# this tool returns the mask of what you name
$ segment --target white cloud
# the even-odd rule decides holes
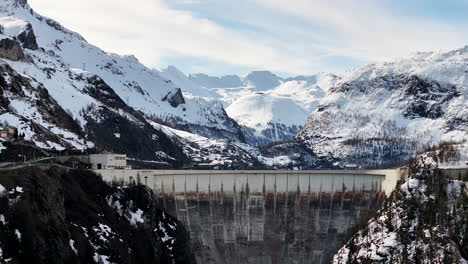
[[[300,17],[312,23],[319,24],[328,29],[327,35],[331,41],[321,42],[320,47],[325,50],[331,55],[342,56],[349,56],[365,60],[375,60],[386,59],[397,56],[404,56],[410,52],[451,48],[461,46],[468,42],[467,31],[458,25],[451,25],[425,17],[411,16],[406,17],[401,15],[392,14],[390,7],[378,6],[385,1],[362,0],[358,1],[340,0],[255,0],[259,3],[269,8],[294,16]]]
[[[392,0],[287,0],[141,0],[89,0],[75,1],[29,0],[31,6],[39,12],[56,19],[67,27],[80,33],[92,43],[106,50],[123,54],[134,54],[144,63],[153,66],[161,63],[161,58],[190,56],[192,60],[199,57],[201,62],[196,67],[203,67],[203,61],[208,60],[253,69],[265,69],[284,73],[311,74],[317,71],[335,71],[358,61],[368,61],[383,60],[398,56],[404,56],[411,52],[455,48],[468,43],[468,31],[466,25],[447,24],[434,18],[411,16],[392,13]]]
[[[293,72],[304,72],[307,65],[306,60],[284,54],[269,43],[264,43],[260,40],[221,26],[212,21],[196,16],[190,12],[171,9],[158,0],[132,0],[130,5],[128,0],[92,0],[70,1],[40,0],[29,0],[30,5],[39,12],[51,17],[80,33],[92,43],[109,51],[127,54],[134,54],[142,61],[147,64],[154,65],[160,57],[172,54],[187,56],[203,57],[236,65],[241,65],[261,69],[269,69],[274,71]]]

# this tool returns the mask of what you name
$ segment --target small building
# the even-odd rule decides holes
[[[95,170],[106,169],[126,169],[127,167],[127,158],[125,154],[104,153],[102,154],[93,154],[89,155],[89,162],[91,165],[91,169]]]
[[[17,135],[17,129],[14,127],[0,127],[0,138],[5,139],[12,139],[16,137]]]

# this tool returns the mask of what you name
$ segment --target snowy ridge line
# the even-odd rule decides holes
[[[175,95],[178,88],[158,71],[147,68],[132,56],[122,56],[106,52],[88,43],[79,35],[66,29],[56,22],[34,12],[28,4],[20,5],[11,0],[0,3],[0,23],[8,37],[15,37],[19,33],[27,29],[33,32],[37,47],[27,48],[23,43],[23,52],[26,59],[14,60],[4,60],[18,72],[33,79],[44,86],[52,97],[75,119],[84,127],[87,122],[84,111],[91,106],[99,107],[103,105],[110,106],[108,103],[97,100],[86,92],[86,88],[89,84],[87,80],[96,76],[104,81],[129,106],[144,113],[148,117],[152,117],[179,125],[185,125],[192,129],[197,129],[197,132],[221,137],[228,135],[234,139],[238,140],[237,136],[240,132],[238,125],[228,117],[220,103],[198,97],[189,96],[181,99],[167,98],[167,95]]]

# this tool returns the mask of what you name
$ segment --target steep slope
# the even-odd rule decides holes
[[[466,206],[468,199],[468,190],[465,182],[448,179],[442,176],[437,167],[439,160],[438,156],[445,156],[440,149],[421,155],[412,163],[410,176],[401,183],[384,204],[378,215],[363,225],[362,229],[353,236],[339,252],[334,256],[334,263],[468,263],[468,210]]]
[[[185,124],[176,120],[177,126],[178,128],[212,138],[219,139],[225,139],[243,142],[245,142],[245,137],[238,123],[230,117],[227,114],[221,101],[218,101],[219,96],[215,91],[199,86],[186,77],[182,72],[173,66],[168,67],[160,72],[160,75],[167,79],[176,86],[182,88],[183,97],[192,100],[196,100],[204,104],[200,104],[200,108],[196,115],[200,116],[204,116],[208,115],[219,118],[222,126],[214,126],[207,128],[206,126],[194,124]]]
[[[123,56],[107,53],[88,43],[79,35],[64,28],[59,24],[34,12],[25,1],[5,0],[0,3],[0,24],[9,37],[14,37],[19,40],[24,39],[23,47],[28,48],[28,40],[35,38],[39,48],[31,46],[29,50],[24,51],[26,59],[14,63],[8,62],[14,69],[31,77],[42,83],[58,103],[64,107],[70,103],[69,96],[84,85],[68,72],[80,72],[89,75],[98,75],[129,106],[143,113],[146,117],[156,120],[161,120],[176,125],[182,125],[210,136],[217,135],[219,131],[225,132],[235,138],[240,132],[231,126],[232,121],[227,115],[221,105],[195,97],[184,98],[178,87],[155,70],[150,70],[142,64],[133,56]],[[86,107],[86,102],[72,100],[69,109],[74,118],[80,118],[80,111]],[[23,37],[15,35],[19,32],[25,32]]]
[[[259,155],[259,153],[253,153],[248,145],[238,142],[234,142],[227,140],[220,140],[211,138],[207,138],[199,135],[161,125],[156,123],[151,123],[154,127],[182,143],[183,152],[191,159],[191,164],[186,166],[198,169],[213,169],[217,170],[226,169],[255,169],[264,168],[270,164]]]
[[[299,78],[283,82],[278,86],[273,89],[261,92],[252,92],[245,95],[241,96],[226,108],[227,113],[242,125],[247,142],[256,145],[265,145],[274,142],[291,140],[302,128],[311,112],[315,111],[320,101],[326,95],[323,89],[327,89],[327,83],[335,79],[327,78],[331,75],[318,75],[305,79]],[[319,81],[324,87],[318,85]]]
[[[465,62],[468,58],[468,47],[453,51],[433,53],[418,53],[408,58],[386,63],[367,65],[353,70],[343,76],[331,87],[316,111],[309,118],[303,130],[298,134],[297,139],[307,145],[319,157],[332,157],[339,161],[338,165],[342,167],[350,166],[369,167],[391,166],[411,157],[424,146],[435,144],[444,140],[461,140],[468,136],[468,87],[467,78],[468,66]]]
[[[163,133],[153,128],[142,114],[125,104],[103,80],[96,76],[89,73],[65,69],[51,61],[38,50],[23,50],[35,64],[28,61],[9,61],[0,65],[0,123],[7,124],[18,128],[19,132],[24,135],[24,144],[33,144],[44,149],[60,150],[69,149],[86,150],[92,148],[99,150],[104,150],[128,153],[132,157],[143,159],[156,159],[155,152],[160,151],[167,152],[170,156],[178,157],[177,161],[172,162],[174,166],[180,166],[187,159],[178,144]],[[13,69],[11,65],[29,72],[35,77],[43,77],[44,83],[40,82],[33,78],[19,73]],[[47,77],[52,71],[56,77],[68,76],[66,79]],[[49,70],[42,70],[45,65],[50,66]]]
[[[144,186],[112,187],[103,182],[101,178],[91,172],[70,170],[58,167],[28,167],[15,169],[1,169],[0,190],[0,263],[36,263],[40,264],[79,263],[185,263],[196,263],[190,247],[188,234],[182,224],[159,208],[155,194]]]
[[[276,96],[268,93],[254,93],[254,94],[243,96],[230,105],[226,110],[230,116],[239,122],[244,128],[243,130],[246,136],[247,142],[256,145],[264,145],[275,141],[290,140],[302,127],[303,122],[304,124],[309,113],[302,107],[289,98]]]
[[[42,84],[38,83],[33,80],[19,74],[7,64],[1,62],[0,67],[0,107],[0,121],[6,125],[11,125],[17,127],[20,133],[24,134],[26,140],[34,142],[37,146],[45,148],[58,148],[60,149],[69,148],[84,149],[95,145],[91,142],[86,140],[83,132],[77,121],[72,119],[58,103],[49,94]]]

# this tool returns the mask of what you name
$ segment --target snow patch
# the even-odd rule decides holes
[[[78,252],[74,246],[75,242],[75,241],[70,239],[69,241],[69,245],[72,250],[75,254],[76,255],[78,255]]]

